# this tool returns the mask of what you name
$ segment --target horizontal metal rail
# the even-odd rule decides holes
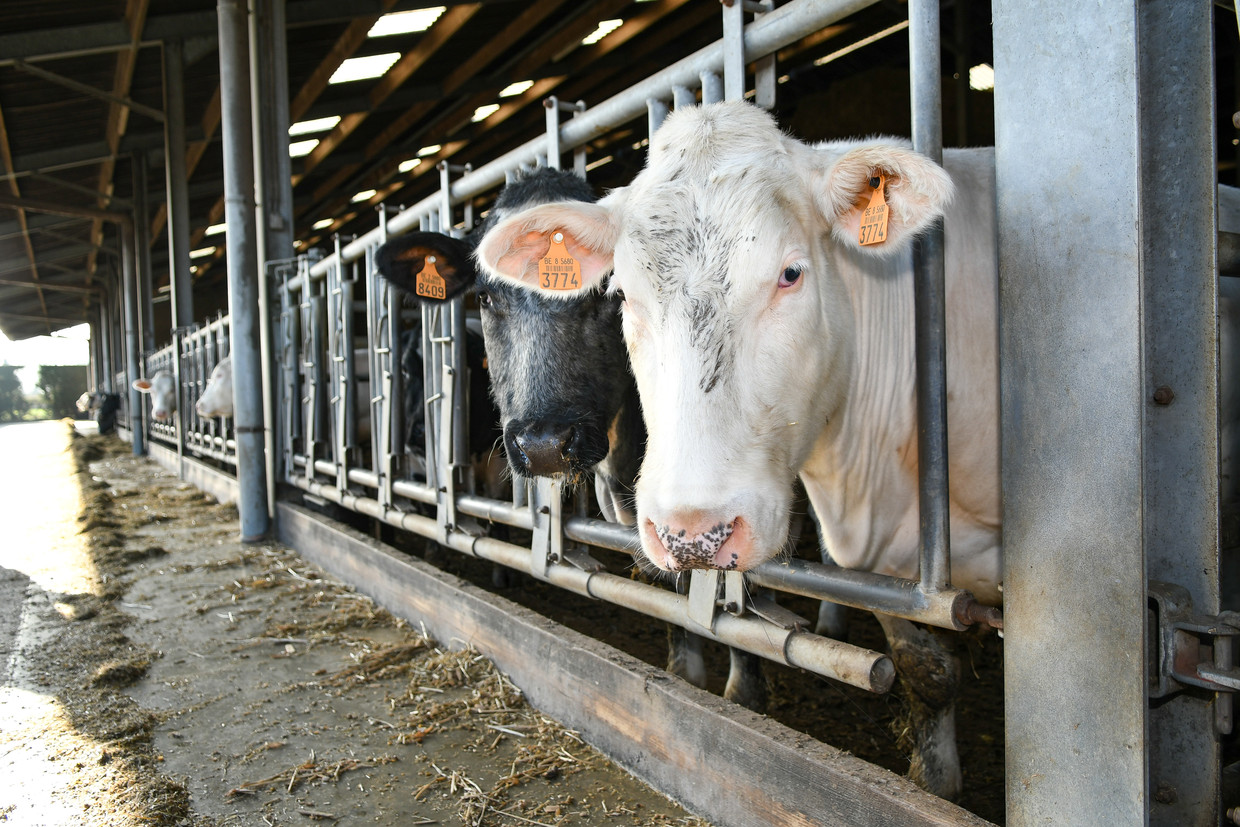
[[[601,134],[646,114],[648,99],[671,99],[675,87],[698,88],[702,75],[721,71],[724,64],[724,44],[716,41],[594,107],[562,122],[558,133],[561,152],[575,149]],[[766,56],[847,16],[874,4],[875,0],[800,0],[764,14],[745,28],[745,61],[752,61]],[[541,135],[458,179],[450,187],[450,201],[456,204],[503,184],[508,171],[534,163],[547,154],[548,139]],[[380,243],[386,237],[402,234],[416,228],[423,217],[440,212],[444,196],[437,192],[387,220],[386,235],[378,226],[341,248],[338,254],[340,262],[350,262],[364,257],[367,249]],[[334,253],[309,268],[311,278],[321,278],[338,259]],[[290,280],[289,289],[300,290],[299,276]]]
[[[555,565],[546,569],[546,581],[578,594],[636,610],[666,622],[691,628],[703,637],[791,666],[877,693],[888,692],[894,679],[894,667],[886,655],[795,629],[785,629],[752,616],[738,617],[720,613],[710,631],[690,623],[687,597],[602,571],[587,571],[568,565]],[[431,517],[383,508],[377,500],[343,491],[333,486],[294,476],[289,482],[317,497],[429,539],[440,541],[443,536],[440,526]],[[448,533],[446,545],[458,551],[533,575],[529,549],[486,537],[474,537],[458,531]]]

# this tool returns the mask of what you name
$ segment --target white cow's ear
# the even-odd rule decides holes
[[[897,145],[874,144],[856,147],[841,154],[823,152],[825,164],[820,173],[816,192],[820,207],[839,243],[868,252],[885,255],[901,250],[943,213],[953,194],[953,184],[945,170],[921,154]],[[875,190],[873,183],[880,179],[887,210],[885,231],[878,235],[870,227],[863,245],[862,226],[866,209],[871,206]]]
[[[133,388],[143,392],[150,392],[151,387],[151,383],[144,379],[137,379],[132,382]]]
[[[494,276],[524,287],[567,298],[598,287],[612,269],[614,247],[618,235],[610,209],[601,203],[559,202],[529,208],[503,219],[487,232],[474,254],[480,265]],[[556,265],[550,268],[543,261],[549,257],[555,259]]]

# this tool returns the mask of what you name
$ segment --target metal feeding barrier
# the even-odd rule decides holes
[[[461,234],[472,222],[456,222],[453,207],[502,184],[515,169],[535,163],[560,168],[562,154],[573,152],[576,171],[584,173],[582,147],[588,138],[645,115],[652,134],[671,107],[743,97],[746,63],[756,62],[756,103],[773,105],[776,78],[773,52],[869,4],[802,0],[774,11],[755,3],[724,5],[724,38],[595,107],[547,100],[547,132],[472,172],[441,164],[441,191],[396,214],[382,213],[379,227],[323,256],[304,255],[280,283],[281,421],[287,434],[282,465],[283,479],[315,497],[415,533],[472,556],[497,562],[575,592],[638,610],[732,646],[874,691],[887,691],[894,675],[888,657],[806,632],[806,622],[771,601],[752,598],[755,586],[882,612],[951,629],[1001,621],[999,613],[950,585],[947,536],[942,241],[926,243],[918,259],[923,282],[917,301],[929,309],[919,321],[918,364],[923,404],[923,577],[910,581],[808,561],[769,562],[750,572],[693,572],[687,596],[608,573],[586,546],[632,555],[638,544],[634,529],[586,517],[583,504],[566,512],[561,484],[548,480],[517,486],[510,501],[483,495],[472,477],[465,445],[468,385],[462,336],[469,320],[461,300],[421,308],[426,438],[416,463],[400,437],[412,412],[401,408],[400,346],[412,314],[373,269],[373,253],[388,238],[416,229]],[[917,120],[929,153],[941,155],[936,64],[925,56],[917,68],[934,79],[916,85],[918,104],[937,110]],[[927,38],[924,52],[938,56],[938,14],[918,3],[910,27]],[[529,549],[482,535],[477,519],[532,531]],[[414,464],[425,470],[417,479],[408,472]]]

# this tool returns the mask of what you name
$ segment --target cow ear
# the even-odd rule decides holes
[[[470,289],[475,283],[477,274],[471,254],[472,250],[467,242],[441,233],[431,232],[416,232],[390,240],[376,251],[375,263],[378,272],[395,287],[417,300],[425,298],[435,301],[448,300]],[[445,282],[443,296],[431,295],[431,291],[418,291],[418,276],[427,268],[427,258],[434,258],[433,266],[439,277]]]
[[[855,147],[841,153],[825,148],[821,151],[829,160],[819,173],[816,189],[819,206],[827,220],[837,241],[845,246],[880,255],[887,255],[901,250],[942,215],[952,196],[953,184],[943,168],[922,155],[900,145],[874,144]],[[862,238],[862,227],[867,208],[871,207],[879,188],[887,207],[886,224],[881,233],[871,225]]]
[[[145,379],[137,379],[132,382],[133,388],[143,392],[150,392],[151,388],[151,383]]]
[[[541,205],[509,215],[487,232],[478,247],[476,257],[482,267],[495,276],[523,287],[567,298],[596,288],[612,270],[614,249],[618,233],[606,200],[602,202],[559,202]],[[549,277],[542,264],[543,258],[550,256],[560,261],[571,259],[562,270],[563,278]]]

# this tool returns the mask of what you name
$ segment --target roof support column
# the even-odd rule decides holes
[[[260,304],[264,309],[261,320],[261,335],[266,436],[268,495],[269,510],[275,515],[276,457],[280,455],[277,443],[281,436],[274,427],[276,382],[273,368],[275,360],[269,292],[271,261],[290,260],[294,256],[291,163],[288,150],[289,112],[285,0],[251,0],[251,56],[256,182],[257,251],[261,277],[259,281]]]
[[[140,377],[140,354],[138,316],[138,277],[136,263],[134,229],[132,223],[127,221],[119,224],[122,252],[122,305],[124,318],[127,388],[129,403],[129,423],[132,436],[132,454],[139,456],[146,454],[142,394],[132,383]]]
[[[152,266],[150,252],[149,211],[147,197],[148,174],[146,152],[137,150],[132,157],[133,195],[132,204],[134,223],[135,262],[138,275],[138,301],[141,353],[152,353],[156,345],[154,327]]]
[[[190,256],[189,200],[187,175],[184,85],[184,45],[179,39],[163,43],[166,178],[167,184],[167,225],[169,252],[172,327],[176,329],[190,326],[194,322]]]
[[[227,226],[228,299],[230,318],[230,352],[232,357],[239,493],[238,504],[243,542],[259,541],[269,532],[264,444],[262,370],[260,327],[265,308],[260,306],[255,224],[253,130],[251,114],[247,16],[244,0],[218,0],[222,127],[225,189],[225,219]]]

